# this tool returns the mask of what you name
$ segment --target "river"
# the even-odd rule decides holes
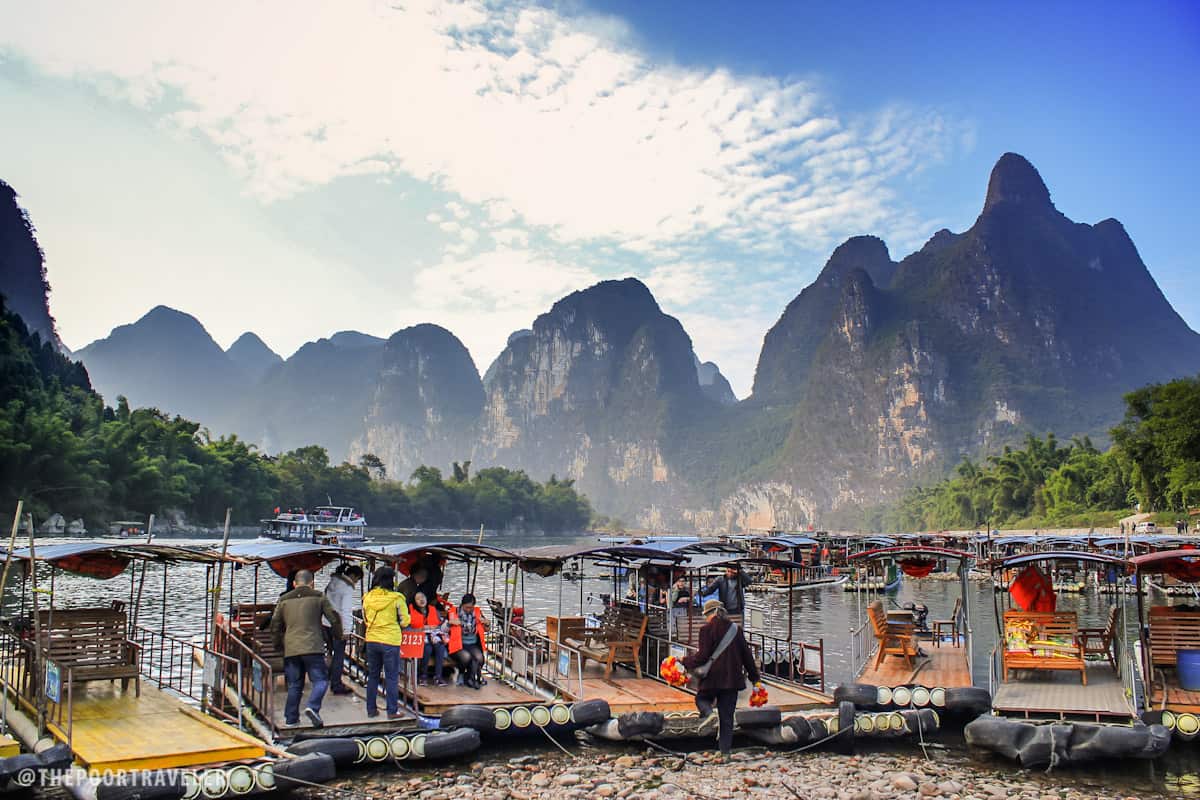
[[[1108,766],[1102,764],[1061,770],[1089,790],[1110,789],[1114,795],[1136,793],[1151,789],[1169,795],[1200,796],[1200,742],[1174,744],[1166,757],[1154,763],[1121,762]],[[823,639],[826,656],[826,676],[831,686],[850,679],[850,630],[858,624],[866,598],[836,587],[795,593],[793,626],[794,638],[812,642]],[[163,616],[164,573],[161,565],[148,565],[138,616],[138,624],[184,638],[201,634],[205,629],[203,566],[190,564],[171,565],[166,573],[166,620]],[[592,578],[579,582],[525,575],[514,588],[532,621],[554,613],[598,613],[602,606],[601,594],[612,592],[612,581]],[[53,587],[53,601],[60,606],[105,605],[113,600],[131,600],[130,569],[110,580],[98,580],[55,571]],[[992,590],[985,582],[971,581],[970,601],[975,647],[974,675],[977,685],[987,686],[987,656],[996,640]],[[946,618],[951,612],[958,593],[958,581],[906,579],[893,597],[897,603],[916,602],[929,606],[929,619]],[[1081,626],[1103,626],[1111,598],[1089,593],[1059,595],[1059,609],[1077,611]],[[787,595],[749,597],[750,609],[761,609],[766,627],[781,637],[787,630]],[[595,537],[529,537],[488,534],[483,541],[501,548],[518,548],[546,544],[595,543]],[[252,570],[226,571],[223,604],[227,604],[231,573],[235,601],[246,602],[253,600],[254,582]],[[1004,760],[968,751],[958,735],[943,734],[950,758],[974,760],[993,769]],[[484,566],[479,572],[475,589],[481,600],[504,595],[503,575]],[[453,563],[448,566],[443,586],[456,600],[467,587],[464,567]],[[276,597],[285,583],[265,566],[259,573],[259,600]],[[427,542],[430,537],[372,529],[371,536],[374,543]],[[1132,637],[1136,630],[1136,599],[1126,596],[1126,615]],[[172,544],[219,545],[214,539],[163,539]],[[49,588],[49,569],[38,570],[41,588]],[[38,547],[71,540],[38,538]],[[16,598],[11,589],[6,598],[9,608]],[[323,587],[327,579],[320,574],[317,586]],[[454,537],[440,536],[439,541],[451,541]],[[10,586],[19,586],[19,579],[10,580]]]

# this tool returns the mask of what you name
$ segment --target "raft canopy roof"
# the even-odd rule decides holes
[[[1200,582],[1200,549],[1188,549],[1155,552],[1132,557],[1128,561],[1138,573],[1150,574],[1166,573],[1180,580],[1190,582]]]
[[[1085,561],[1089,562],[1115,565],[1126,569],[1130,569],[1130,562],[1125,558],[1102,553],[1064,550],[1024,553],[994,560],[990,564],[991,571],[996,571],[1041,561]]]
[[[745,554],[719,553],[710,553],[706,554],[696,554],[689,557],[686,563],[680,565],[681,568],[690,571],[708,570],[714,567],[739,567],[743,564],[762,565],[777,569],[803,569],[806,565],[794,561],[762,557],[752,557]]]
[[[688,556],[648,546],[618,545],[591,546],[586,545],[547,545],[520,550],[515,554],[520,567],[526,571],[547,575],[557,572],[568,560],[583,559],[598,562],[623,563],[655,563],[671,565],[687,560]]]
[[[798,536],[789,535],[785,536],[759,537],[751,540],[751,544],[764,549],[786,549],[807,546],[815,546],[820,544],[819,540],[805,536]]]
[[[497,547],[469,542],[427,542],[414,544],[406,543],[372,546],[355,551],[393,562],[404,561],[416,555],[425,553],[451,560],[464,561],[487,560],[509,562],[517,561],[519,557],[516,552]]]
[[[16,550],[11,553],[12,560],[21,561],[26,569],[32,560],[47,563],[56,568],[84,576],[105,580],[120,575],[132,561],[152,561],[164,564],[187,562],[211,564],[220,561],[220,556],[204,549],[165,544],[104,541],[100,542],[73,542],[44,546],[36,549],[36,558],[31,560],[29,547]]]
[[[887,558],[901,559],[912,558],[939,559],[949,559],[963,561],[973,558],[971,553],[964,551],[947,548],[909,544],[879,548],[860,552],[850,555],[848,560],[875,560]]]

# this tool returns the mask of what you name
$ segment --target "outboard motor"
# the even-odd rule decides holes
[[[924,604],[909,602],[902,607],[912,613],[914,629],[919,632],[926,633],[930,632],[927,622],[929,611],[928,607]]]

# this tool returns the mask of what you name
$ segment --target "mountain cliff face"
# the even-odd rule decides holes
[[[740,496],[756,495],[761,502],[749,504],[751,523],[810,520],[816,513],[856,503],[880,501],[921,475],[939,475],[965,456],[977,457],[1032,432],[1102,435],[1121,416],[1121,395],[1135,387],[1200,370],[1200,340],[1167,303],[1119,222],[1110,219],[1094,225],[1074,223],[1056,209],[1038,172],[1023,157],[1006,153],[993,169],[983,210],[973,227],[960,235],[941,230],[918,252],[891,266],[879,242],[870,257],[856,239],[837,249],[817,281],[798,296],[766,337],[755,379],[753,405],[789,407],[792,417],[786,439],[769,460],[777,466],[768,480],[761,472],[740,488]],[[855,242],[856,258],[848,262],[843,251]]]
[[[245,332],[226,350],[226,354],[233,362],[251,381],[260,381],[271,368],[283,363],[283,359],[273,351],[253,332]]]
[[[663,515],[689,495],[689,488],[673,471],[664,454],[668,441],[679,434],[677,427],[691,407],[714,405],[700,389],[690,340],[677,320],[663,313],[646,287],[635,279],[604,282],[566,297],[534,321],[531,335],[514,338],[498,358],[486,387],[487,399],[474,461],[478,465],[500,464],[524,468],[543,476],[551,473],[576,479],[597,507],[619,513],[641,513],[647,520]]]
[[[450,332],[436,325],[422,324],[399,331],[386,341],[379,356],[378,371],[362,423],[362,431],[350,446],[351,461],[373,452],[382,460],[391,476],[406,480],[416,467],[425,464],[443,466],[469,458],[474,444],[474,432],[484,408],[484,389],[474,362],[463,344]]]
[[[7,309],[20,315],[30,332],[38,334],[43,341],[61,347],[48,306],[49,285],[46,279],[43,253],[36,239],[33,226],[24,210],[18,205],[16,190],[0,179],[0,295],[5,296]]]
[[[115,405],[117,396],[125,395],[132,406],[153,406],[169,413],[182,415],[210,427],[214,433],[230,430],[238,398],[246,383],[246,376],[211,337],[201,323],[191,315],[159,305],[134,323],[115,328],[108,337],[88,345],[76,354],[88,369],[93,385],[108,405]]]
[[[715,364],[699,362],[680,322],[663,313],[646,287],[635,279],[603,282],[559,300],[527,330],[515,332],[481,381],[471,356],[450,331],[421,324],[384,340],[348,330],[306,345],[283,363],[250,333],[224,353],[193,318],[162,307],[81,352],[99,390],[111,401],[117,393],[239,433],[271,452],[320,443],[334,460],[376,453],[392,477],[405,478],[415,466],[472,459],[476,467],[499,465],[576,479],[598,510],[643,527],[728,529],[819,524],[832,512],[887,500],[918,479],[939,477],[965,456],[978,458],[1030,433],[1087,434],[1099,439],[1122,416],[1122,394],[1140,386],[1200,371],[1200,339],[1170,307],[1119,222],[1074,223],[1057,210],[1038,172],[1022,157],[1008,153],[995,164],[978,220],[962,234],[939,230],[920,250],[896,262],[878,237],[853,237],[834,250],[817,279],[794,299],[765,337],[750,398],[738,402]]]

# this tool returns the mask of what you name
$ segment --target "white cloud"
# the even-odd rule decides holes
[[[280,1],[228,5],[217,15],[208,5],[139,2],[24,5],[0,26],[0,48],[28,60],[49,74],[86,80],[134,105],[163,114],[169,126],[206,135],[263,200],[284,197],[347,175],[405,173],[486,208],[491,220],[503,226],[517,215],[563,242],[608,238],[639,248],[713,234],[748,245],[783,238],[807,247],[824,247],[843,230],[879,228],[897,212],[884,181],[958,145],[964,131],[940,115],[890,109],[872,119],[847,123],[806,83],[658,63],[627,44],[619,25],[539,6],[417,0],[398,5],[359,0],[335,3]],[[458,220],[469,212],[454,200],[445,207]]]
[[[501,248],[464,259],[448,258],[415,274],[411,306],[404,311],[403,324],[433,320],[453,331],[467,346],[481,371],[500,353],[510,332],[529,326],[535,318],[565,294],[591,286],[602,277],[579,264],[563,262],[530,250]]]
[[[529,240],[529,236],[527,232],[519,228],[498,228],[490,231],[490,235],[497,244],[513,247],[524,247],[528,245]]]

